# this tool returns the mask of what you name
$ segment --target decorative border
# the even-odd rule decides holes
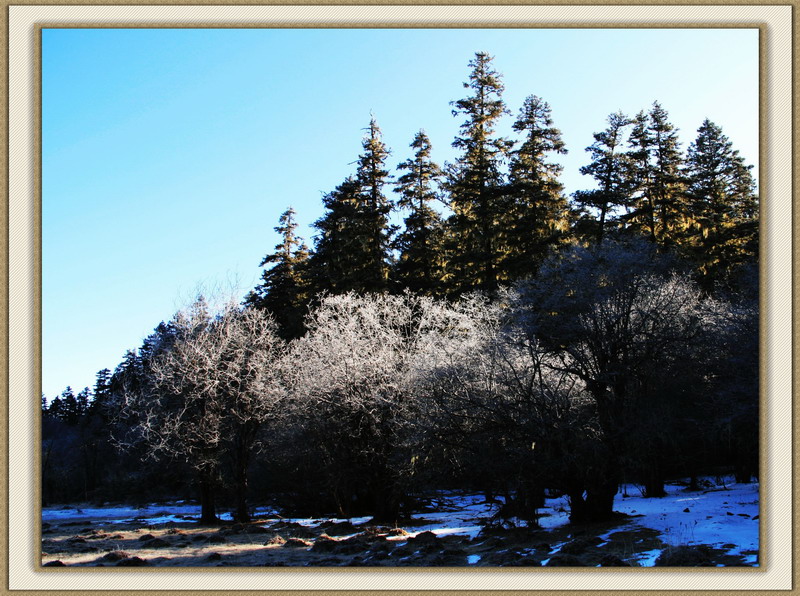
[[[784,423],[792,417],[776,418],[787,406],[777,396],[787,388],[772,377],[791,374],[785,358],[788,332],[776,337],[776,321],[787,316],[785,273],[793,231],[788,230],[792,206],[791,145],[781,141],[781,128],[792,122],[791,103],[787,118],[784,94],[787,86],[777,65],[776,45],[786,34],[775,21],[791,29],[794,18],[791,6],[695,5],[569,5],[559,2],[557,6],[487,3],[453,6],[431,3],[423,6],[354,4],[299,6],[294,4],[189,6],[177,5],[8,5],[6,19],[8,102],[8,209],[6,221],[9,326],[7,336],[12,375],[8,376],[8,435],[4,454],[13,456],[8,462],[9,499],[7,504],[15,514],[7,529],[8,589],[125,589],[131,587],[126,571],[135,573],[136,588],[171,589],[178,583],[188,589],[252,590],[257,587],[304,590],[377,587],[388,589],[521,589],[667,589],[699,587],[710,589],[786,589],[792,585],[792,523],[783,526],[778,502],[785,502],[784,469],[791,470],[791,449],[787,450]],[[38,470],[40,430],[38,420],[41,379],[41,102],[40,91],[41,29],[49,27],[300,28],[304,27],[369,28],[677,28],[760,28],[760,190],[762,198],[761,323],[761,464],[771,474],[762,487],[761,546],[771,545],[760,569],[707,569],[703,575],[678,569],[654,570],[543,570],[414,569],[346,570],[234,569],[223,572],[213,569],[94,570],[45,570],[36,562],[31,569],[30,539],[42,537],[38,512],[30,508],[40,494],[38,474],[29,479],[31,469]],[[15,439],[30,435],[36,438],[32,447]],[[33,395],[34,408],[18,407]],[[780,453],[789,456],[789,462],[775,462]],[[770,491],[769,506],[764,506],[764,493]],[[671,13],[650,21],[652,14]],[[774,402],[765,408],[768,394]]]

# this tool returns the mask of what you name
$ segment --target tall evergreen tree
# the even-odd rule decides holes
[[[323,196],[322,201],[327,212],[313,224],[318,232],[315,238],[315,248],[309,259],[309,276],[313,295],[322,292],[339,293],[362,289],[361,283],[364,273],[364,263],[360,256],[363,249],[357,232],[358,210],[361,194],[361,186],[356,178],[350,176],[334,190]]]
[[[584,208],[590,208],[597,212],[597,219],[592,225],[597,243],[601,244],[607,227],[607,221],[615,208],[627,205],[629,189],[626,178],[628,170],[626,156],[622,149],[624,129],[631,123],[630,119],[621,112],[616,112],[608,116],[608,126],[604,131],[593,134],[595,142],[585,149],[593,156],[591,163],[579,169],[582,174],[594,177],[598,185],[597,189],[586,191],[579,191],[574,194],[576,202]]]
[[[680,148],[676,129],[668,120],[668,113],[655,101],[649,114],[650,120],[650,132],[653,144],[653,161],[652,192],[653,202],[659,227],[657,239],[661,244],[670,245],[674,244],[679,234],[682,223],[684,207],[682,199],[685,186],[682,174],[683,158]]]
[[[548,161],[550,154],[567,154],[560,130],[554,127],[550,106],[539,97],[532,95],[527,97],[512,128],[523,135],[522,144],[511,153],[505,227],[507,231],[508,252],[505,256],[503,268],[513,280],[533,275],[546,256],[548,248],[563,238],[568,228],[568,207],[563,187],[558,178],[563,168],[559,164]]]
[[[656,242],[656,214],[652,189],[653,169],[651,156],[653,140],[649,130],[649,115],[644,111],[640,111],[632,120],[633,127],[628,140],[627,164],[628,168],[628,179],[631,194],[630,209],[625,218],[630,227],[644,234],[652,241]]]
[[[685,171],[689,181],[686,195],[689,218],[684,249],[698,266],[701,282],[704,288],[709,290],[737,266],[755,259],[758,249],[758,199],[755,193],[755,184],[750,171],[753,166],[746,165],[743,159],[719,126],[706,119],[699,128],[696,140],[689,146]]]
[[[322,198],[328,212],[313,224],[319,232],[315,238],[315,250],[310,259],[310,275],[314,293],[323,292],[342,293],[350,291],[365,292],[379,292],[387,290],[391,256],[390,251],[392,229],[387,219],[392,207],[382,190],[390,178],[389,173],[385,168],[385,161],[389,152],[381,138],[381,132],[373,117],[362,144],[364,153],[359,157],[357,175],[349,177],[333,191]]]
[[[399,251],[399,258],[395,268],[395,278],[400,286],[424,295],[438,295],[441,291],[443,271],[442,223],[441,216],[429,203],[438,198],[437,187],[443,175],[439,166],[431,160],[431,146],[429,138],[421,129],[415,136],[410,147],[416,150],[414,156],[398,165],[398,169],[407,172],[397,178],[395,190],[400,196],[397,202],[397,207],[409,210],[409,215],[404,219],[405,228],[397,237],[395,246]]]
[[[59,418],[68,424],[76,424],[80,415],[79,403],[71,387],[67,386],[65,390],[61,394],[59,399],[60,405],[58,414]]]
[[[111,386],[111,372],[108,368],[104,368],[96,373],[96,379],[93,391],[93,398],[89,408],[90,415],[98,414],[104,417],[109,415],[105,410],[109,401]]]
[[[303,321],[309,298],[308,294],[307,271],[309,252],[303,240],[296,233],[295,211],[290,207],[279,217],[279,225],[273,229],[281,235],[281,241],[275,247],[275,251],[264,257],[259,266],[269,266],[262,272],[261,283],[245,298],[245,303],[272,313],[279,327],[280,335],[286,339],[298,337],[304,332]]]
[[[450,206],[453,212],[449,227],[450,255],[448,273],[453,294],[479,288],[493,294],[504,277],[498,265],[505,252],[503,232],[503,179],[501,164],[511,146],[510,142],[496,134],[495,128],[500,117],[507,112],[502,96],[504,88],[500,74],[492,68],[492,57],[480,51],[469,64],[472,70],[463,87],[473,92],[469,97],[454,102],[453,116],[463,115],[467,118],[461,126],[461,135],[454,140],[453,146],[463,151],[454,164],[449,165],[447,187],[450,193]]]
[[[363,152],[359,158],[357,175],[362,195],[358,206],[359,210],[358,226],[362,239],[365,277],[363,281],[365,291],[382,291],[387,290],[391,257],[390,248],[392,228],[389,224],[388,218],[393,206],[383,192],[383,186],[392,179],[384,163],[391,152],[382,141],[382,133],[373,116],[362,143]]]
[[[86,387],[76,395],[77,411],[79,417],[82,416],[88,412],[91,398],[91,393],[90,388]]]

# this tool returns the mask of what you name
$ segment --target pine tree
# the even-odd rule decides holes
[[[65,390],[61,393],[59,401],[61,405],[59,415],[60,419],[69,424],[76,424],[80,414],[78,402],[71,387],[67,386]]]
[[[76,403],[77,405],[76,410],[79,418],[85,414],[89,411],[91,393],[90,388],[86,387],[78,393],[76,397]]]
[[[261,282],[245,299],[245,304],[271,312],[279,326],[280,334],[284,339],[299,337],[304,331],[303,321],[309,298],[308,293],[307,270],[309,254],[308,249],[302,239],[296,235],[297,224],[294,219],[295,211],[290,207],[279,217],[279,225],[273,229],[281,235],[281,242],[275,246],[275,251],[267,256],[261,261],[260,266],[270,266],[262,272]]]
[[[106,408],[109,402],[111,387],[111,372],[108,368],[104,368],[96,373],[96,379],[93,391],[93,398],[89,408],[89,414],[92,415],[98,414],[104,417],[108,415]]]
[[[363,248],[357,232],[358,208],[361,195],[361,187],[356,178],[350,176],[334,190],[323,196],[322,201],[327,212],[312,225],[318,232],[315,238],[315,248],[309,259],[309,277],[313,294],[318,294],[322,292],[341,293],[353,290],[360,290],[364,263],[359,257]]]
[[[640,111],[632,121],[633,127],[628,140],[629,151],[627,152],[628,168],[628,176],[631,193],[631,203],[632,211],[627,214],[625,218],[631,227],[640,231],[647,236],[654,242],[656,241],[656,214],[652,189],[653,169],[651,155],[653,140],[649,131],[649,118],[646,112]]]
[[[560,130],[554,127],[549,104],[532,94],[526,99],[512,128],[523,135],[522,144],[511,155],[505,224],[508,249],[502,268],[512,280],[533,275],[547,254],[548,248],[559,242],[568,230],[568,208],[563,186],[558,179],[563,166],[548,161],[550,154],[567,154]]]
[[[755,184],[750,171],[753,166],[748,166],[718,125],[706,119],[699,128],[696,140],[689,146],[685,172],[689,180],[686,196],[689,222],[683,248],[697,264],[703,287],[709,290],[737,266],[756,258],[758,250],[758,199],[755,193]]]
[[[388,289],[388,275],[390,267],[390,245],[392,229],[387,220],[392,207],[383,193],[383,188],[390,178],[384,164],[389,151],[381,140],[381,133],[373,117],[362,144],[364,152],[359,158],[357,175],[349,177],[333,191],[323,197],[323,204],[328,212],[312,225],[319,231],[315,239],[315,249],[309,261],[313,292],[345,293],[349,291],[366,292],[380,292]]]
[[[438,197],[437,186],[443,174],[439,166],[431,160],[431,145],[428,136],[421,129],[415,136],[410,147],[416,150],[414,156],[398,165],[398,169],[408,172],[398,177],[394,190],[401,195],[396,206],[411,211],[404,221],[405,229],[397,237],[395,245],[399,252],[399,258],[394,271],[394,276],[400,286],[425,295],[437,295],[441,292],[443,271],[442,220],[438,212],[431,207],[430,203]]]
[[[359,157],[357,177],[360,184],[362,194],[359,206],[359,231],[362,235],[362,242],[364,246],[365,276],[363,281],[365,290],[378,292],[387,290],[390,265],[390,249],[392,229],[389,225],[388,217],[393,206],[383,193],[383,187],[392,178],[384,163],[391,152],[382,141],[382,133],[373,116],[362,143],[364,153]]]
[[[580,169],[581,174],[594,177],[599,187],[593,190],[576,192],[574,196],[577,203],[583,207],[597,211],[597,220],[593,225],[597,242],[601,245],[607,226],[607,221],[613,214],[614,209],[628,204],[629,189],[626,179],[628,169],[626,156],[622,149],[624,129],[631,123],[630,119],[621,112],[616,112],[608,116],[608,129],[594,134],[595,142],[585,149],[592,155],[592,162]]]
[[[675,127],[668,120],[668,113],[655,101],[650,112],[650,132],[653,142],[654,159],[653,163],[652,190],[653,201],[660,232],[656,239],[661,243],[667,245],[674,244],[680,231],[684,206],[682,200],[684,189],[684,180],[682,174],[683,160]]]
[[[448,188],[450,195],[450,204],[453,214],[449,221],[449,274],[452,291],[456,294],[475,289],[481,289],[491,294],[497,289],[500,282],[505,280],[499,264],[505,250],[503,234],[503,179],[501,164],[511,146],[509,141],[496,135],[495,128],[500,117],[507,112],[502,96],[504,88],[500,74],[492,68],[492,57],[480,51],[468,65],[473,69],[463,87],[472,91],[471,96],[454,102],[453,116],[463,114],[467,118],[461,126],[461,134],[451,144],[462,151],[461,157],[448,167]]]

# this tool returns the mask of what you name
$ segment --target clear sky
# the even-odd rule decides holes
[[[273,229],[285,208],[294,206],[302,235],[312,244],[310,224],[323,214],[320,198],[354,171],[364,129],[373,113],[392,152],[390,167],[410,157],[414,132],[425,128],[433,143],[433,158],[441,164],[457,155],[451,145],[463,117],[452,117],[450,102],[467,96],[468,62],[478,50],[490,53],[506,87],[504,97],[512,114],[504,119],[500,132],[512,136],[510,127],[526,96],[536,94],[550,104],[555,125],[561,129],[569,154],[560,158],[567,194],[594,185],[577,170],[586,163],[593,133],[605,128],[607,115],[618,110],[632,115],[659,100],[677,129],[685,150],[706,116],[720,126],[749,164],[758,165],[758,30],[750,29],[46,29],[42,32],[43,196],[42,201],[43,391],[50,400],[70,384],[76,391],[93,384],[98,369],[114,369],[128,348],[136,348],[155,326],[188,302],[200,285],[232,287],[241,297],[259,281],[259,262],[279,240]]]

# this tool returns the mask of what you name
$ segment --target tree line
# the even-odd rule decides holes
[[[512,125],[520,139],[500,138],[495,127],[506,113],[501,77],[487,54],[478,53],[469,64],[468,96],[453,103],[453,115],[465,119],[453,144],[461,154],[442,168],[431,160],[431,140],[420,130],[411,141],[412,154],[391,177],[386,165],[389,153],[374,117],[368,126],[355,173],[326,195],[312,250],[299,236],[291,207],[275,227],[282,240],[262,261],[262,280],[243,300],[212,308],[202,297],[163,324],[112,371],[100,371],[93,391],[66,391],[48,404],[43,398],[43,498],[48,501],[160,497],[179,493],[200,498],[203,522],[213,522],[224,505],[240,520],[249,520],[251,499],[271,499],[298,513],[368,514],[391,522],[419,505],[427,490],[466,486],[503,499],[505,516],[533,522],[548,490],[568,494],[573,522],[605,519],[613,515],[613,500],[621,482],[638,483],[647,497],[663,497],[665,480],[683,475],[697,489],[702,474],[725,468],[746,482],[758,473],[758,201],[750,169],[718,126],[706,119],[684,155],[666,112],[658,103],[633,117],[615,112],[594,138],[583,173],[595,179],[596,187],[566,197],[553,156],[567,152],[546,101],[530,95]],[[395,208],[406,214],[402,230],[389,223]]]

